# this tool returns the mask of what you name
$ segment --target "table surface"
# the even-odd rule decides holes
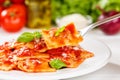
[[[107,65],[100,69],[94,72],[83,76],[71,78],[69,79],[63,79],[66,80],[120,80],[120,33],[117,34],[112,36],[104,35],[100,30],[96,29],[93,30],[86,35],[89,36],[90,36],[94,38],[98,38],[104,42],[108,45],[112,52],[112,56],[111,56],[110,60]],[[17,37],[19,35],[23,32],[28,31],[32,31],[36,30],[35,28],[34,30],[32,29],[23,28],[20,32],[14,33],[8,33],[4,31],[4,30],[0,28],[0,38],[3,38],[3,36],[6,36],[7,38],[11,36]]]

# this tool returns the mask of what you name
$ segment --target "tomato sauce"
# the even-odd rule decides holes
[[[69,61],[68,60],[72,59],[70,58],[75,58],[73,59],[77,61],[81,59],[80,56],[81,51],[82,52],[80,48],[79,47],[76,51],[74,48],[75,47],[71,47],[65,46],[63,47],[62,47],[55,49],[48,50],[46,53],[50,54],[50,59],[59,59],[63,61],[68,64],[71,64],[67,62]]]

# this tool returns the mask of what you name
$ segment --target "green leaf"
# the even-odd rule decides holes
[[[40,36],[42,36],[40,32],[36,31],[37,32],[33,32],[34,37],[38,39],[42,37]]]
[[[55,59],[51,60],[49,64],[50,64],[51,67],[57,69],[61,69],[62,67],[66,67],[66,64],[62,61],[58,59]]]
[[[33,40],[34,38],[33,34],[29,32],[25,32],[23,33],[18,37],[17,41],[20,42],[29,42]]]
[[[62,26],[64,27],[61,27],[56,31],[55,36],[59,36],[61,32],[63,32],[66,26]]]

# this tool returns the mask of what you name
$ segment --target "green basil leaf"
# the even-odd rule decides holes
[[[51,67],[57,69],[61,69],[62,67],[66,67],[66,64],[62,61],[58,59],[55,59],[51,60],[49,64],[50,64]]]
[[[61,27],[56,31],[55,36],[59,36],[61,32],[63,32],[66,26],[62,26],[64,27]]]
[[[29,42],[33,40],[34,38],[33,34],[29,32],[25,32],[23,33],[18,37],[17,41],[20,42]]]
[[[37,32],[33,32],[34,37],[38,39],[42,37],[40,36],[42,36],[40,32],[36,31]]]

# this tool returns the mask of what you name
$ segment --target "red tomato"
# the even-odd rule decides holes
[[[2,4],[7,0],[0,0],[0,4]]]
[[[0,7],[0,15],[2,11],[2,7]]]
[[[2,11],[2,10],[1,6],[0,9],[0,15]],[[0,27],[1,25],[1,15],[0,17]]]
[[[21,4],[17,5],[19,4],[14,4],[12,5],[8,8],[2,11],[1,16],[1,27],[4,27],[2,28],[9,32],[16,32],[20,30],[24,25],[25,27],[26,21],[26,9],[24,5],[19,5]]]
[[[12,3],[16,3],[19,4],[17,3],[24,4],[25,2],[25,0],[11,0]]]
[[[4,9],[2,5],[0,5],[0,27],[1,25],[1,14],[3,10]]]

